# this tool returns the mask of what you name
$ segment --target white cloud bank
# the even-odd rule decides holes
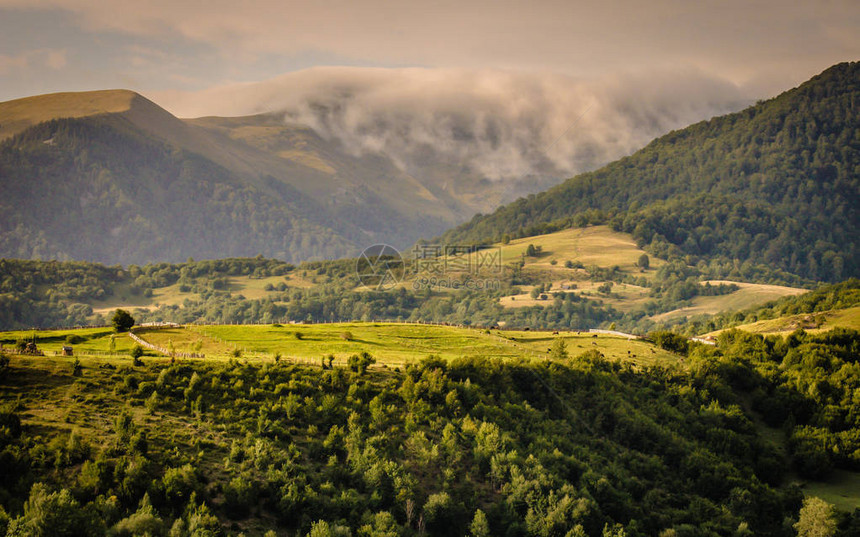
[[[338,68],[312,68],[259,83],[234,85],[197,92],[160,92],[149,95],[157,102],[181,117],[212,115],[241,115],[277,111],[283,113],[286,121],[309,125],[325,138],[339,140],[352,153],[385,152],[406,169],[413,169],[426,159],[465,165],[491,179],[517,178],[532,174],[562,176],[589,169],[634,151],[661,133],[740,108],[751,99],[735,85],[691,70],[651,72],[639,75],[609,76],[588,81],[555,74],[523,73],[495,70]]]

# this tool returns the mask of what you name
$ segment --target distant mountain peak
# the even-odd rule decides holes
[[[60,118],[77,118],[116,113],[128,112],[140,100],[149,101],[134,91],[122,89],[80,92],[67,92],[47,94],[23,98],[0,103],[0,141],[11,137],[36,124]]]

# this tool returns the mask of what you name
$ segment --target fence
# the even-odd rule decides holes
[[[194,353],[172,352],[169,350],[151,343],[143,339],[132,331],[127,332],[132,340],[141,345],[141,346],[172,357],[189,358],[204,358],[204,354]]]

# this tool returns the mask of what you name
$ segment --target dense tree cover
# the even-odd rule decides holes
[[[155,260],[178,261],[190,256],[206,257],[251,256],[261,253],[287,260],[342,256],[353,252],[367,240],[356,226],[346,224],[337,215],[288,184],[268,176],[249,181],[196,154],[190,153],[149,137],[120,116],[109,116],[55,120],[34,126],[0,145],[0,256],[43,259],[86,259],[112,263],[141,263]]]
[[[17,328],[84,325],[94,322],[92,306],[85,304],[113,297],[121,285],[134,295],[146,294],[154,289],[178,283],[187,286],[188,291],[206,292],[225,287],[227,276],[263,277],[285,275],[294,269],[293,265],[276,260],[259,257],[252,258],[235,258],[187,262],[178,264],[158,263],[141,266],[132,265],[126,268],[84,262],[36,261],[12,259],[0,259],[0,327]],[[102,325],[108,320],[102,319]]]
[[[109,323],[108,319],[93,315],[91,304],[122,292],[151,297],[154,290],[175,284],[187,297],[179,304],[166,305],[153,310],[138,309],[132,312],[138,321],[212,322],[227,323],[269,323],[284,320],[321,322],[363,320],[403,320],[489,326],[503,322],[514,327],[585,329],[617,323],[617,327],[645,332],[655,327],[647,316],[687,305],[693,297],[723,294],[737,290],[733,285],[700,285],[701,269],[678,261],[662,265],[652,280],[612,267],[582,267],[590,279],[604,282],[605,298],[612,298],[612,282],[624,282],[649,288],[650,299],[640,307],[624,314],[596,299],[553,290],[549,283],[540,281],[541,274],[524,273],[519,266],[507,266],[501,274],[491,275],[500,285],[493,289],[428,290],[400,288],[387,292],[374,292],[358,289],[355,259],[302,263],[297,269],[288,263],[257,257],[179,263],[159,263],[125,268],[78,262],[52,262],[0,260],[0,307],[0,326],[8,329]],[[285,282],[266,284],[267,297],[250,300],[228,288],[228,276],[258,277],[285,276],[294,272],[315,284],[309,288],[290,288]],[[500,306],[499,297],[519,293],[519,285],[534,285],[546,299],[541,305],[513,309]],[[460,285],[469,281],[469,275],[456,280]]]
[[[107,371],[87,368],[80,380],[63,380],[84,402],[114,409],[116,420],[91,437],[76,429],[46,437],[24,419],[27,404],[0,412],[0,453],[5,471],[0,476],[0,503],[9,534],[166,535],[263,535],[456,535],[562,536],[651,535],[795,535],[793,526],[816,523],[812,511],[801,517],[801,490],[783,483],[787,464],[778,450],[758,434],[746,402],[751,394],[768,421],[778,421],[779,406],[790,409],[792,446],[803,442],[807,427],[842,439],[842,431],[858,430],[849,405],[857,386],[857,333],[835,332],[820,336],[801,335],[779,347],[775,340],[737,334],[726,335],[724,351],[692,349],[689,368],[635,370],[592,352],[576,358],[541,363],[507,362],[490,358],[444,361],[432,357],[403,371],[322,369],[279,362],[267,365],[182,363]],[[829,514],[838,535],[848,535],[860,522],[860,514]],[[833,367],[817,368],[805,356],[827,354]],[[193,435],[176,435],[176,424],[194,422]],[[20,382],[26,377],[13,366],[4,382]],[[834,465],[857,465],[847,451]],[[793,448],[800,466],[809,458],[803,448]]]
[[[754,335],[734,329],[720,334],[717,349],[698,346],[690,352],[695,361],[693,366],[708,377],[721,377],[735,389],[751,394],[753,406],[770,426],[783,427],[788,437],[796,468],[804,477],[823,478],[833,467],[860,470],[860,339],[860,332],[835,328],[828,332],[812,335],[799,330],[787,337]]]
[[[742,311],[730,312],[718,315],[691,319],[681,330],[688,334],[699,334],[763,320],[773,319],[792,315],[817,313],[848,308],[860,305],[860,279],[853,278],[833,285],[824,285],[813,291],[797,296],[788,296],[760,307]]]
[[[577,176],[544,193],[519,200],[487,216],[480,216],[442,236],[443,243],[478,243],[500,240],[503,236],[520,237],[591,223],[609,223],[616,229],[632,233],[639,243],[657,256],[685,256],[690,264],[715,260],[725,264],[749,265],[749,270],[767,271],[767,267],[810,279],[837,281],[860,274],[860,206],[860,134],[856,127],[860,119],[856,101],[860,92],[860,62],[838,64],[797,88],[738,113],[712,119],[659,138],[640,151],[596,171]]]

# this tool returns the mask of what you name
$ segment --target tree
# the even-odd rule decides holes
[[[527,247],[526,251],[526,255],[529,257],[534,257],[537,255],[538,251],[536,248],[533,244],[529,244]]]
[[[131,357],[137,360],[143,356],[144,352],[144,350],[142,346],[138,344],[133,347],[130,353]]]
[[[650,259],[648,255],[644,253],[639,257],[639,258],[637,263],[640,268],[644,270],[645,270],[649,269],[650,265]]]
[[[803,505],[799,513],[799,521],[793,525],[799,537],[830,537],[836,534],[837,525],[834,506],[817,497],[808,497],[803,500]]]
[[[92,516],[88,509],[82,509],[80,504],[71,494],[69,490],[63,489],[58,492],[49,492],[47,486],[42,483],[37,483],[32,486],[29,498],[24,505],[24,514],[11,522],[7,531],[8,536],[21,537],[28,536],[95,535],[104,534],[104,530]]]
[[[112,318],[112,322],[115,332],[128,332],[135,323],[134,318],[126,311],[122,309],[117,309]]]
[[[429,495],[424,507],[424,516],[427,532],[431,535],[449,535],[453,533],[452,529],[456,527],[461,514],[462,506],[455,503],[447,492],[441,492]]]
[[[346,527],[335,524],[330,524],[326,521],[320,520],[313,524],[310,531],[307,535],[307,537],[347,537],[351,536],[351,531]]]
[[[163,533],[164,523],[152,506],[150,500],[148,493],[145,493],[140,502],[138,510],[134,513],[118,522],[112,530],[112,533],[117,536],[152,535],[159,535]]]
[[[491,535],[488,521],[486,515],[481,509],[477,509],[470,527],[470,531],[471,537],[488,537]]]
[[[564,360],[568,358],[568,353],[566,347],[566,343],[563,338],[559,337],[554,340],[551,350],[551,358],[558,360]]]
[[[355,354],[349,357],[347,364],[349,368],[353,371],[363,375],[371,364],[376,363],[376,360],[370,354],[365,351],[360,354]]]

